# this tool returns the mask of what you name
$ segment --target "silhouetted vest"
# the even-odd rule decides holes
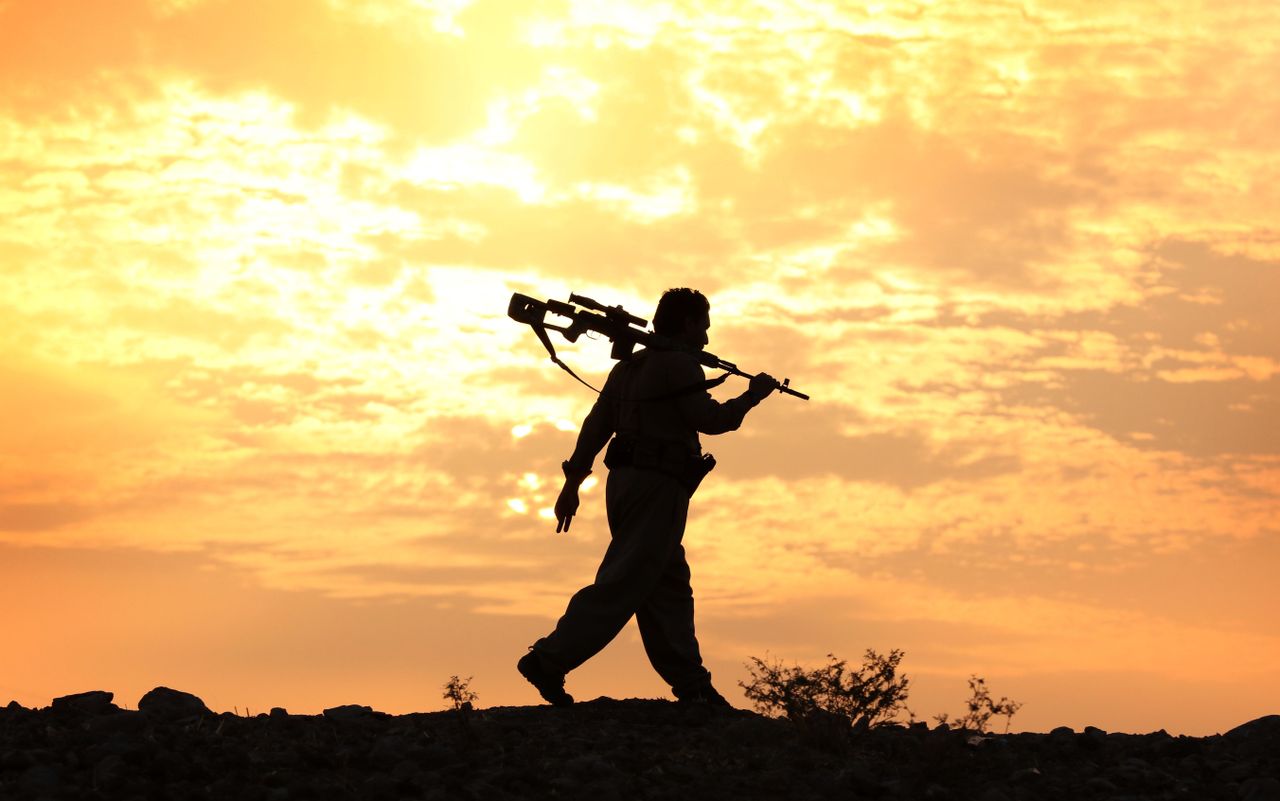
[[[698,432],[681,414],[678,401],[691,392],[706,392],[698,382],[678,383],[672,367],[683,366],[688,372],[688,361],[696,362],[692,356],[678,352],[641,350],[615,368],[617,396],[615,402],[616,416],[615,431],[619,438],[654,439],[679,444],[693,454],[700,454],[701,448]],[[701,375],[700,365],[696,371]],[[685,363],[678,365],[677,360]]]

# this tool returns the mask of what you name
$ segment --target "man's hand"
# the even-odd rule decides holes
[[[759,373],[750,379],[749,387],[748,391],[757,401],[761,401],[781,386],[778,381],[771,376],[765,373]]]
[[[557,521],[556,533],[568,532],[573,517],[577,512],[580,503],[577,482],[566,481],[555,503],[554,510]]]

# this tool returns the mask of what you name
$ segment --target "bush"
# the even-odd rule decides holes
[[[984,679],[972,674],[969,681],[971,696],[967,703],[967,713],[952,723],[946,713],[935,716],[935,720],[940,724],[953,725],[958,728],[975,732],[983,734],[991,717],[997,715],[1006,717],[1005,733],[1008,732],[1012,717],[1023,704],[1003,697],[997,702],[992,701]]]
[[[470,690],[469,683],[475,677],[469,677],[464,680],[453,674],[444,686],[445,691],[443,695],[444,699],[452,702],[454,710],[463,711],[468,711],[472,709],[473,704],[478,698],[478,694]]]
[[[897,669],[904,653],[895,649],[885,657],[868,648],[862,668],[850,672],[845,661],[828,654],[829,663],[809,671],[799,666],[786,667],[777,661],[766,661],[752,656],[747,666],[752,679],[749,684],[740,682],[747,696],[762,714],[787,717],[798,722],[811,722],[817,719],[831,720],[832,716],[843,720],[843,726],[861,730],[892,721],[905,706],[909,681],[906,676],[897,676]]]

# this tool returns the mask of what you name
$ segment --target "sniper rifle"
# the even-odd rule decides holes
[[[515,292],[509,304],[508,316],[518,322],[530,325],[548,352],[552,361],[589,388],[598,391],[582,379],[558,357],[548,334],[550,330],[558,331],[570,342],[575,342],[580,335],[589,331],[602,334],[613,343],[611,357],[620,361],[630,358],[637,344],[650,349],[683,351],[692,354],[703,366],[726,371],[726,375],[706,383],[707,388],[718,385],[730,374],[750,379],[754,376],[740,369],[736,365],[703,350],[693,348],[682,342],[644,329],[648,322],[629,313],[620,305],[610,307],[584,296],[571,294],[567,302],[552,300],[543,301]],[[807,401],[810,397],[789,387],[789,379],[784,379],[777,390]],[[568,325],[555,325],[545,321],[548,314],[568,319]]]

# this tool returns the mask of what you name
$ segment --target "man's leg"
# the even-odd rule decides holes
[[[646,652],[655,670],[674,689],[682,691],[710,684],[710,674],[703,665],[694,625],[694,600],[690,582],[690,571],[682,545],[677,544],[657,585],[647,600],[635,614]]]
[[[606,505],[612,538],[593,583],[574,594],[553,632],[535,644],[534,650],[551,670],[567,674],[604,648],[615,637],[651,594],[662,577],[674,548],[679,547],[688,509],[688,496],[674,479],[653,471],[620,468],[610,471],[606,488]]]

